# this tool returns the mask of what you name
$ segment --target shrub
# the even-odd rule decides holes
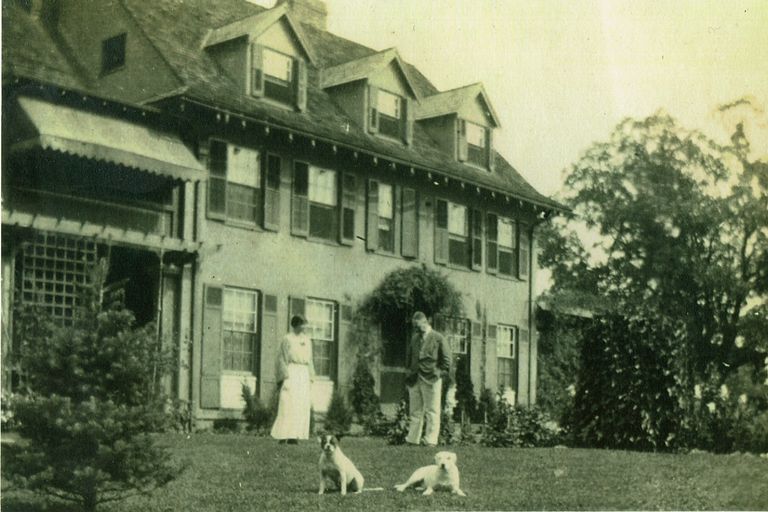
[[[342,436],[347,434],[350,430],[353,418],[353,412],[347,404],[340,389],[336,387],[333,392],[324,423],[324,430],[337,436]]]
[[[380,401],[378,396],[375,392],[375,380],[373,375],[370,370],[370,361],[366,358],[358,355],[352,379],[352,383],[350,391],[350,404],[360,420],[364,423],[366,417],[380,412]]]
[[[454,410],[453,419],[462,423],[479,420],[478,405],[474,392],[474,387],[471,378],[471,374],[470,361],[468,356],[459,356],[456,361],[455,381],[456,387],[456,396],[457,406]]]
[[[404,398],[398,405],[394,421],[393,421],[387,434],[388,443],[394,445],[400,445],[405,444],[409,429],[409,419],[408,402]]]
[[[558,428],[555,422],[547,414],[537,407],[515,407],[501,401],[496,412],[483,427],[481,434],[481,443],[487,446],[498,447],[548,447],[558,444]]]
[[[364,416],[362,420],[363,430],[366,435],[380,437],[387,436],[393,425],[393,421],[387,417],[379,410],[374,413]]]
[[[221,418],[213,420],[213,431],[219,433],[235,433],[239,431],[241,427],[241,421],[235,418]]]
[[[167,427],[166,402],[162,394],[161,380],[173,367],[173,356],[163,349],[152,326],[137,327],[133,314],[116,301],[105,305],[102,301],[107,265],[103,260],[94,267],[89,284],[83,288],[72,324],[65,326],[55,324],[45,310],[24,308],[15,319],[17,340],[20,344],[19,361],[25,375],[25,396],[14,402],[12,412],[19,434],[30,441],[13,450],[5,460],[4,477],[21,487],[79,503],[84,510],[93,510],[100,503],[117,500],[133,493],[145,493],[168,482],[179,473],[180,468],[170,464],[168,453],[155,445],[148,432]]]
[[[79,503],[83,510],[92,511],[101,503],[117,500],[138,493],[146,493],[173,480],[181,469],[167,464],[170,454],[153,442],[147,430],[158,421],[154,416],[158,412],[134,406],[118,405],[113,402],[93,398],[78,403],[67,397],[54,396],[50,397],[29,396],[18,401],[15,408],[19,432],[30,443],[14,447],[5,461],[4,475],[10,475],[11,481],[25,488],[70,501]]]
[[[481,393],[478,402],[478,417],[483,423],[487,423],[497,413],[498,405],[496,394],[489,388],[484,388]]]
[[[242,395],[245,405],[243,412],[248,431],[253,431],[261,433],[270,428],[275,416],[273,411],[267,406],[253,393],[248,385],[242,384]]]

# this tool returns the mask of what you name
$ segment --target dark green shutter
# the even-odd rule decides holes
[[[299,111],[304,112],[307,107],[307,66],[303,59],[296,59],[294,62],[294,67],[295,73],[294,82],[296,90],[296,103]]]
[[[462,119],[457,119],[457,159],[461,162],[466,161],[468,157],[468,146],[466,132],[466,121]]]
[[[481,211],[473,209],[470,216],[471,240],[471,269],[479,271],[482,269],[483,255],[483,237],[482,233],[483,221],[483,215]]]
[[[498,217],[494,214],[487,214],[486,232],[487,240],[486,269],[488,273],[496,273],[498,268]]]
[[[414,119],[414,102],[408,98],[403,97],[401,101],[402,108],[401,117],[403,124],[403,137],[406,144],[411,145],[413,141]]]
[[[527,230],[527,226],[521,224],[517,224],[517,229],[519,234],[518,251],[519,257],[518,276],[521,280],[527,278],[529,273],[529,236]]]
[[[367,200],[366,221],[366,248],[370,251],[374,251],[378,249],[378,224],[379,220],[378,213],[378,182],[374,180],[368,180]]]
[[[292,201],[291,208],[292,212],[291,221],[291,232],[296,235],[303,236],[307,236],[309,229],[309,201],[308,197],[309,185],[309,168],[308,163],[297,161],[294,164],[292,191]]]
[[[266,230],[279,231],[280,211],[280,193],[281,171],[282,160],[279,156],[271,154],[267,154],[265,161],[263,176],[264,175],[264,203],[263,226]]]
[[[493,128],[486,128],[486,143],[487,165],[489,170],[494,170],[495,156],[493,146]]]
[[[220,408],[220,380],[222,368],[222,354],[223,332],[222,326],[223,306],[223,287],[212,285],[206,285],[204,289],[203,327],[201,359],[201,374],[200,407],[205,409]]]
[[[280,337],[277,323],[278,297],[273,294],[262,294],[261,308],[262,307],[259,350],[254,354],[256,361],[260,366],[256,367],[257,375],[257,386],[260,390],[260,393],[264,391],[262,384],[268,374],[270,374],[267,370],[266,365],[270,364],[274,365],[280,350]],[[268,354],[269,358],[265,359]]]
[[[251,61],[250,70],[251,84],[250,91],[253,96],[260,97],[264,95],[263,57],[263,48],[257,44],[251,44]]]
[[[294,315],[299,315],[306,318],[306,302],[305,298],[301,297],[291,296],[289,300],[288,329],[290,329],[290,322]]]
[[[227,143],[217,140],[210,140],[208,148],[208,167],[209,171],[208,190],[208,217],[225,219],[226,213],[227,179]]]
[[[378,88],[372,85],[369,85],[368,90],[368,129],[370,133],[378,133],[379,115],[377,106],[378,94]]]
[[[418,221],[417,194],[415,190],[410,188],[403,188],[402,190],[401,243],[401,252],[403,257],[415,258],[418,257]]]
[[[486,338],[485,371],[485,375],[486,381],[483,385],[493,390],[498,390],[499,385],[497,371],[498,371],[497,356],[497,349],[496,345],[497,341],[497,324],[487,324],[486,331]]]
[[[436,210],[435,215],[434,246],[434,255],[435,263],[444,264],[448,263],[449,249],[448,218],[448,203],[444,200],[438,199],[435,206]]]
[[[355,175],[346,173],[342,174],[341,201],[340,243],[347,245],[353,245],[355,241],[355,211],[357,188],[357,180]]]

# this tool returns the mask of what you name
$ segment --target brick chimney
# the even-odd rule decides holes
[[[278,4],[287,4],[292,15],[299,21],[310,25],[321,30],[327,30],[327,8],[323,0],[279,0]]]

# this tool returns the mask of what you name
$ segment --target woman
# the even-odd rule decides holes
[[[312,359],[312,342],[309,336],[303,332],[307,323],[303,317],[298,315],[291,318],[291,332],[287,333],[283,340],[278,357],[277,368],[277,380],[280,384],[279,396],[278,413],[270,435],[282,443],[296,444],[299,439],[309,439],[311,404],[311,383],[314,378],[314,369]]]

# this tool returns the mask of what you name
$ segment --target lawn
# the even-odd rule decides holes
[[[387,490],[343,497],[336,493],[317,496],[317,464],[319,449],[315,442],[305,442],[297,446],[279,445],[271,439],[233,434],[163,435],[162,442],[167,443],[178,458],[189,462],[189,467],[179,479],[148,497],[137,497],[102,507],[107,512],[150,511],[178,511],[329,510],[528,510],[553,509],[768,509],[768,460],[744,455],[725,456],[705,454],[676,455],[577,449],[495,449],[478,446],[460,446],[452,449],[457,453],[463,488],[469,496],[462,498],[442,492],[426,498],[414,490],[401,494],[391,489],[393,485],[404,481],[415,468],[430,463],[436,450],[424,447],[389,446],[382,439],[346,438],[342,440],[343,449],[365,476],[367,487],[383,487]],[[3,493],[2,511],[38,511],[44,509],[35,500],[24,494],[12,491]]]

